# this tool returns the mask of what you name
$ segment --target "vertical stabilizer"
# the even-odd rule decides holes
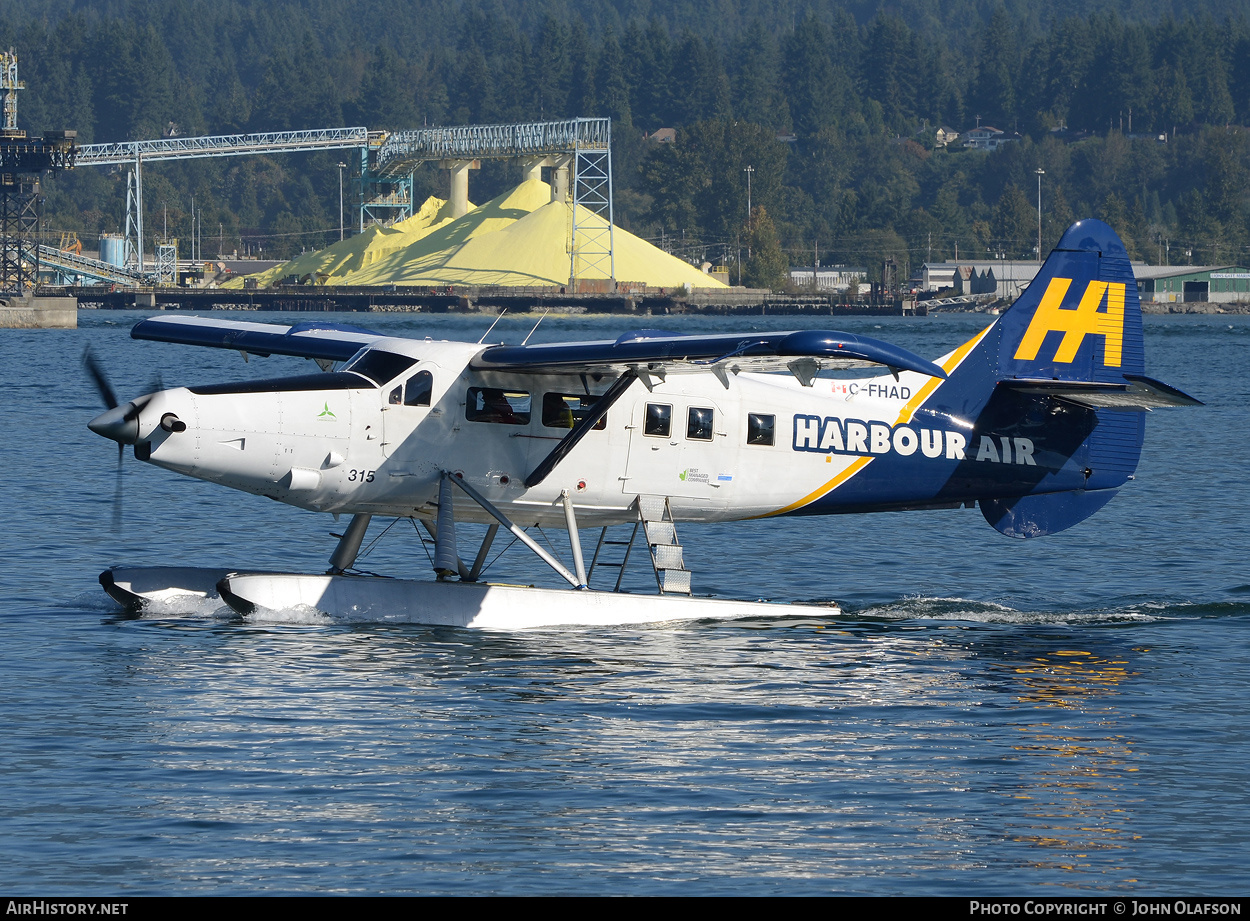
[[[1125,374],[1141,375],[1145,370],[1140,301],[1129,258],[1121,240],[1107,224],[1091,219],[1077,222],[1067,230],[1027,290],[1001,318],[999,368],[1004,378],[1122,383]]]

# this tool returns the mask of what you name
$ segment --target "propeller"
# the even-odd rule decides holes
[[[108,376],[93,350],[88,346],[84,351],[82,360],[84,368],[94,384],[107,410],[88,424],[91,430],[118,442],[118,461],[113,510],[113,530],[120,530],[122,510],[122,477],[124,448],[126,444],[135,444],[138,440],[138,420],[141,413],[156,393],[164,389],[159,374],[155,375],[149,389],[147,399],[129,402],[122,407]]]
[[[102,400],[107,410],[87,425],[93,431],[119,443],[119,451],[123,445],[138,443],[139,428],[138,421],[141,413],[156,393],[163,389],[159,375],[155,376],[146,399],[130,402],[122,406],[101,364],[89,346],[84,350],[83,359],[84,367],[96,386]]]

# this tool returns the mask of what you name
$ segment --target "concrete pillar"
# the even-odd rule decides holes
[[[449,177],[449,200],[452,205],[452,218],[458,218],[468,212],[468,174],[469,170],[480,168],[480,160],[446,160],[440,162],[440,167],[448,171]]]
[[[553,159],[552,181],[551,186],[552,191],[551,202],[560,201],[567,202],[571,201],[570,192],[570,176],[573,159],[572,155],[564,155]]]
[[[521,162],[523,174],[523,181],[536,180],[541,180],[541,171],[543,167],[549,167],[554,165],[554,158],[547,156],[533,157],[522,158]]]

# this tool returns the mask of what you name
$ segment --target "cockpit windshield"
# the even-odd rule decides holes
[[[395,378],[417,362],[418,359],[370,348],[344,366],[343,371],[351,371],[364,376],[380,386]]]

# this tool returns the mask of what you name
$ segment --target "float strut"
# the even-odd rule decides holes
[[[561,497],[564,509],[566,522],[577,578],[581,585],[587,585],[587,579],[579,532],[576,521],[572,500],[568,490],[564,489],[561,493]]]
[[[359,553],[361,545],[372,516],[368,514],[355,514],[330,559],[330,574],[340,574],[353,567]]]
[[[530,549],[571,585],[575,588],[582,589],[587,588],[584,579],[580,580],[549,553],[540,546],[519,527],[510,520],[497,508],[461,478],[444,470],[442,483],[453,483]]]
[[[474,582],[479,578],[487,556],[500,526],[497,522],[490,525],[480,547],[471,569],[467,581]]]

